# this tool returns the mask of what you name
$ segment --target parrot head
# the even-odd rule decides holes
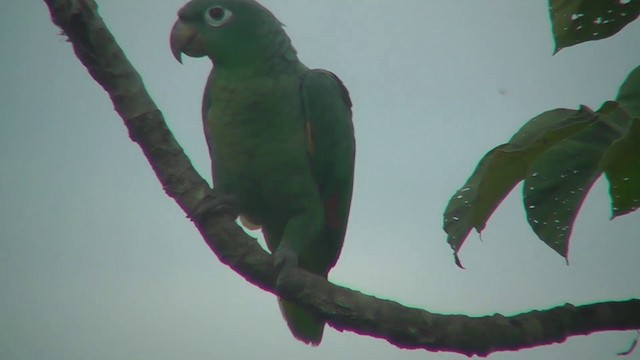
[[[272,13],[254,0],[193,0],[178,10],[178,19],[171,30],[170,44],[173,55],[180,63],[182,54],[192,57],[209,57],[218,66],[240,66],[248,62],[257,62],[265,60],[272,56],[283,55],[291,60],[297,60],[296,53],[283,29],[281,24]]]

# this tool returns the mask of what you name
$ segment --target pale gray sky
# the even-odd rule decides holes
[[[599,180],[579,214],[570,249],[570,266],[535,237],[525,221],[519,186],[489,221],[481,243],[474,233],[460,254],[467,271],[456,268],[441,228],[441,215],[450,196],[462,185],[483,153],[508,139],[525,121],[547,109],[585,105],[595,108],[615,95],[619,84],[640,61],[640,26],[637,22],[612,38],[567,49],[554,56],[546,1],[302,0],[262,0],[286,26],[302,60],[309,66],[329,69],[339,75],[352,93],[358,146],[355,189],[350,225],[342,257],[330,277],[334,282],[374,295],[436,312],[482,315],[497,313],[509,314],[561,305],[640,297],[640,220],[638,212],[610,222],[606,180]],[[461,355],[400,350],[383,341],[327,329],[321,347],[312,349],[294,340],[282,320],[274,297],[256,288],[218,262],[178,207],[165,195],[138,147],[132,143],[103,90],[90,78],[50,20],[42,1],[9,1],[0,15],[0,92],[0,358],[9,360],[136,359],[463,359]],[[210,65],[206,60],[187,59],[182,66],[171,57],[167,36],[183,0],[98,0],[104,19],[142,77],[175,134],[201,173],[209,179],[209,162],[200,122],[201,93]],[[570,339],[564,344],[490,356],[494,359],[620,359],[614,354],[627,349],[636,334],[611,332]]]

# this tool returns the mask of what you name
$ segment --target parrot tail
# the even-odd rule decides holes
[[[307,344],[314,346],[318,346],[322,339],[324,326],[324,322],[317,319],[311,313],[292,303],[278,298],[280,309],[289,328],[293,335],[299,340]]]

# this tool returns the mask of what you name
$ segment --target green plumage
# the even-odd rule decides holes
[[[253,0],[193,0],[181,9],[171,35],[172,51],[179,61],[181,53],[195,57],[208,56],[215,65],[206,84],[202,108],[204,129],[212,161],[214,185],[217,191],[233,196],[238,202],[243,223],[262,228],[268,247],[274,255],[276,266],[281,269],[297,266],[326,278],[330,269],[334,266],[341,250],[346,229],[352,192],[355,144],[351,119],[351,103],[346,89],[336,76],[325,70],[310,70],[298,60],[296,52],[278,20],[266,9]],[[291,331],[299,340],[316,345],[321,341],[324,323],[309,312],[293,304],[280,300],[281,309]]]

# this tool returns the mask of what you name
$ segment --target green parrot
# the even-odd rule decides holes
[[[274,255],[275,269],[281,272],[292,267],[298,267],[326,278],[339,257],[346,230],[352,194],[355,148],[351,103],[347,89],[334,73],[318,69],[311,70],[298,60],[297,54],[281,24],[272,13],[254,0],[193,0],[180,9],[170,37],[171,50],[179,62],[183,53],[191,57],[209,57],[214,65],[205,87],[202,109],[204,129],[210,153],[214,186],[217,192],[234,199],[243,224],[252,229],[261,228],[269,249]],[[308,344],[319,345],[325,323],[312,313],[292,303],[279,299],[280,308],[291,331],[296,338]]]

